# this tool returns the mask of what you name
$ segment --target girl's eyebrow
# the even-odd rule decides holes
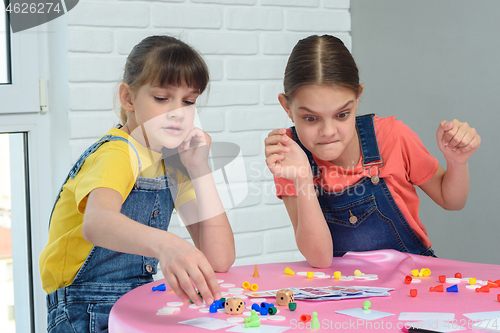
[[[318,113],[312,110],[311,110],[305,106],[300,106],[299,105],[298,110],[303,110],[313,114],[314,114]],[[344,109],[352,103],[355,101],[353,100],[349,100],[351,101],[346,102],[343,106],[338,109],[338,112]]]

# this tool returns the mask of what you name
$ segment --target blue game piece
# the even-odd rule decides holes
[[[212,313],[217,313],[217,309],[218,310],[216,305],[214,302],[211,306],[210,304],[209,312]]]
[[[262,315],[268,315],[268,308],[262,307],[261,306],[260,313]]]
[[[457,284],[454,285],[447,288],[446,289],[447,292],[458,292],[458,288]]]
[[[260,311],[261,307],[256,303],[254,303],[251,308],[251,310],[255,310],[255,311],[260,313]]]
[[[155,287],[153,285],[152,290],[153,291],[166,291],[166,287],[165,284],[161,284]]]

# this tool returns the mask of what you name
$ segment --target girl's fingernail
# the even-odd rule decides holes
[[[216,299],[220,299],[222,295],[220,294],[222,293],[217,293],[215,296]]]

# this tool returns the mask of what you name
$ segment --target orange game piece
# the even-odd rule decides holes
[[[439,278],[439,282],[444,283],[446,280],[446,276],[444,275],[440,275]]]
[[[255,265],[255,267],[253,277],[256,278],[254,277],[259,277],[258,268],[257,270],[257,265]]]
[[[453,277],[461,279],[462,277],[461,273],[455,273],[455,276]]]
[[[416,297],[417,295],[417,289],[410,289],[410,293],[411,297]]]
[[[497,283],[490,280],[489,279],[487,285],[491,288],[498,288],[499,285]]]
[[[412,277],[408,275],[404,278],[406,279],[403,281],[407,284],[410,284],[412,281]]]
[[[489,287],[490,286],[486,285],[479,288],[474,289],[477,291],[475,292],[489,292],[490,290],[489,291]]]
[[[435,287],[430,287],[430,291],[442,292],[444,291],[442,283],[441,285],[439,285]]]

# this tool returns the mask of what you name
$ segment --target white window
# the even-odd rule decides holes
[[[10,71],[10,43],[9,39],[10,35],[6,33],[8,31],[8,27],[7,12],[3,11],[0,15],[0,84],[11,84]]]
[[[46,332],[45,292],[41,289],[38,265],[38,256],[47,239],[48,227],[48,217],[54,200],[51,189],[49,134],[49,117],[40,113],[39,90],[39,49],[38,45],[39,35],[37,27],[13,34],[6,24],[5,11],[1,11],[0,19],[0,136],[8,136],[8,144],[7,153],[10,167],[8,178],[10,182],[12,258],[12,301],[5,309],[0,310],[0,318],[13,319],[11,323],[14,327],[13,332],[24,332],[33,333]],[[0,332],[6,332],[7,326],[0,322]],[[14,308],[23,310],[14,312]],[[3,286],[10,284],[5,282]]]

